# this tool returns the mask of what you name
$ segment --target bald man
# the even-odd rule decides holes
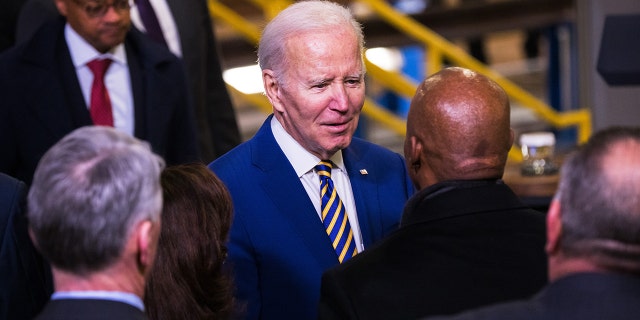
[[[413,319],[430,315],[449,314],[501,301],[529,297],[546,284],[545,215],[526,207],[501,179],[513,137],[510,125],[510,109],[508,97],[499,85],[482,75],[463,68],[447,68],[426,79],[419,87],[412,101],[408,117],[405,156],[411,179],[420,191],[407,202],[399,229],[381,242],[323,275],[319,313],[321,319]]]
[[[640,205],[640,127],[611,127],[595,133],[589,141],[565,159],[562,167],[559,188],[547,214],[547,250],[550,284],[531,299],[507,302],[486,307],[456,316],[437,317],[432,320],[545,320],[550,319],[611,320],[638,320],[640,313],[640,237]]]

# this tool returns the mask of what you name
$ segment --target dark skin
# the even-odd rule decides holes
[[[419,87],[412,101],[408,117],[404,151],[411,178],[418,189],[422,189],[442,181],[456,180],[499,179],[503,175],[508,152],[513,142],[513,131],[510,127],[510,109],[508,97],[502,88],[486,77],[467,69],[454,67],[444,69],[426,79]]]
[[[113,2],[108,2],[109,6],[107,11],[104,15],[96,17],[91,17],[86,13],[85,8],[88,4],[95,6],[96,2],[85,0],[76,1],[74,0],[55,0],[56,7],[61,14],[66,17],[68,23],[79,35],[99,52],[104,53],[124,42],[127,33],[130,28],[131,24],[129,9],[120,10],[113,7]]]

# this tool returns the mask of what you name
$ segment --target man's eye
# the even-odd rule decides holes
[[[313,86],[315,88],[324,88],[328,86],[328,83],[324,82],[322,83],[320,83]]]
[[[95,5],[88,5],[85,7],[85,11],[90,15],[96,15],[100,14],[103,10],[104,9],[104,5],[97,4]]]
[[[346,84],[351,85],[357,85],[361,83],[361,80],[359,79],[347,79],[345,82]]]

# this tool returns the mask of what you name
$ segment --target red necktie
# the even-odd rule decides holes
[[[112,110],[111,104],[108,92],[104,83],[104,76],[112,61],[109,59],[105,59],[101,60],[95,59],[86,64],[90,68],[94,75],[91,91],[90,106],[90,113],[95,125],[114,126]]]

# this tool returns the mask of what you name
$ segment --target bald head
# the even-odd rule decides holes
[[[405,142],[405,154],[412,178],[417,187],[421,189],[441,181],[458,179],[463,180],[500,178],[503,174],[508,152],[513,141],[513,134],[510,128],[510,109],[508,97],[502,88],[493,81],[482,75],[467,69],[454,67],[444,69],[426,79],[419,87],[412,101],[407,122],[407,136]]]

